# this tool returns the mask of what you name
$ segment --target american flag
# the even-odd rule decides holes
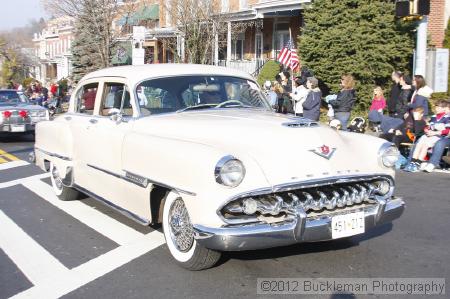
[[[290,67],[292,70],[296,70],[299,65],[299,61],[297,53],[297,51],[293,46],[292,40],[290,38],[289,40],[284,48],[282,49],[277,58],[278,61],[284,65]]]

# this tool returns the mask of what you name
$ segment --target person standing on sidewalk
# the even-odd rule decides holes
[[[295,87],[294,91],[290,94],[291,97],[293,102],[294,110],[296,116],[303,116],[303,104],[305,101],[308,95],[309,91],[309,89],[305,87],[306,81],[304,78],[298,77],[300,78],[296,78],[295,83]]]
[[[303,103],[303,115],[304,117],[315,121],[319,121],[320,115],[320,111],[321,99],[322,95],[321,91],[318,87],[318,80],[314,77],[307,77],[307,87],[309,91],[305,101]]]
[[[342,126],[342,130],[346,131],[348,122],[350,118],[351,112],[352,109],[356,100],[355,81],[352,75],[343,75],[341,78],[341,83],[340,85],[342,89],[337,95],[335,100],[330,101],[330,103],[333,108],[335,113],[334,117],[340,121]]]
[[[389,98],[387,102],[387,104],[389,116],[394,116],[396,111],[396,107],[400,94],[402,87],[400,84],[400,80],[403,74],[399,71],[395,71],[391,74],[391,78],[393,82],[393,85],[391,89]]]

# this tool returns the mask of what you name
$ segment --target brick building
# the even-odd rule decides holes
[[[227,34],[217,37],[221,40],[215,47],[211,63],[238,68],[253,73],[268,59],[274,59],[290,38],[295,42],[302,22],[301,11],[305,4],[309,4],[311,0],[217,0],[220,17],[227,23]],[[164,40],[171,39],[177,41],[177,52],[183,52],[183,41],[179,34],[174,21],[170,19],[170,14],[164,9],[171,5],[165,0],[141,0],[139,5],[135,7],[135,12],[131,14],[123,13],[116,22],[117,30],[124,32],[123,38],[124,42],[130,40],[131,30],[126,34],[126,27],[139,26],[145,26],[145,38],[142,43],[144,59],[144,63],[161,63],[174,62],[174,53],[165,46]],[[128,51],[137,52],[124,43],[124,47],[120,49],[120,54]],[[135,1],[124,1],[124,5],[135,5]],[[123,64],[132,54],[128,53],[122,60]],[[236,34],[237,27],[246,29]],[[115,59],[113,64],[122,64]]]
[[[44,83],[57,80],[68,77],[71,73],[72,64],[71,63],[71,53],[70,49],[74,36],[73,32],[74,28],[74,22],[73,18],[65,16],[49,20],[46,27],[39,33],[35,33],[33,40],[34,44],[35,54],[38,59],[34,72],[36,76],[36,79]]]
[[[428,30],[429,36],[431,37],[430,44],[432,46],[439,48],[443,46],[444,36],[445,38],[445,32],[450,15],[450,0],[431,0],[431,8],[429,17]]]

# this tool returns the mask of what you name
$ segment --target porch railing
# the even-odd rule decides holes
[[[259,73],[260,70],[267,60],[263,59],[257,59],[253,60],[236,60],[227,62],[226,60],[219,60],[218,66],[224,66],[236,69],[250,73],[252,76],[256,77]]]

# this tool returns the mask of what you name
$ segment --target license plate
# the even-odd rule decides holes
[[[363,233],[365,232],[365,221],[364,212],[349,213],[351,214],[340,215],[332,217],[332,239],[336,239],[350,236]]]
[[[24,132],[25,130],[25,125],[11,125],[10,130],[12,132]]]

